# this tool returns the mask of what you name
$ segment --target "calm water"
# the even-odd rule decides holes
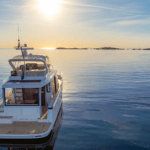
[[[34,50],[33,53],[44,54],[49,56],[54,67],[56,69],[60,70],[63,74],[64,83],[63,90],[63,123],[59,131],[57,140],[55,144],[54,150],[92,150],[90,149],[99,150],[139,150],[150,149],[150,71],[150,51],[133,51],[127,50],[123,51],[105,50],[39,50]],[[0,49],[0,87],[4,81],[9,76],[11,69],[9,66],[8,59],[17,54],[20,54],[20,51],[16,51],[12,49]],[[1,96],[1,88],[0,90],[0,98]]]

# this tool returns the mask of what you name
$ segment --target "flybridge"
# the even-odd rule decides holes
[[[42,76],[47,74],[47,73],[52,71],[53,69],[53,67],[49,60],[48,56],[32,55],[27,55],[23,58],[22,56],[16,56],[13,58],[9,60],[10,65],[13,69],[11,76],[20,76],[21,74],[22,68],[24,69],[26,76]]]
[[[21,50],[22,54],[23,55],[20,55],[16,56],[9,60],[9,63],[10,65],[13,69],[13,71],[11,71],[11,75],[12,77],[17,76],[21,76],[21,80],[28,76],[45,76],[45,75],[53,70],[53,67],[50,61],[48,56],[38,55],[27,54],[27,50],[33,50],[33,48],[28,48],[26,43],[25,45],[24,43],[24,47],[19,47],[20,45],[18,44],[18,48],[15,49],[17,50]],[[15,78],[14,80],[16,80]]]

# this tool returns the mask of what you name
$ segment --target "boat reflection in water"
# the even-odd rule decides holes
[[[38,150],[42,149],[43,150],[53,150],[58,134],[58,132],[62,124],[63,116],[63,110],[62,105],[61,105],[56,121],[54,125],[53,129],[48,136],[42,139],[36,140],[38,139],[34,140],[35,139],[31,140],[25,140],[17,139],[14,140],[14,139],[9,143],[6,142],[8,141],[4,141],[3,140],[4,144],[3,146],[7,147],[8,150],[28,150],[32,149],[33,150],[33,149]],[[18,143],[20,144],[15,144],[16,142],[16,140],[18,141],[19,140],[19,142],[16,143]]]

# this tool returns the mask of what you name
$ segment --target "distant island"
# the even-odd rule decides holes
[[[67,49],[64,47],[58,47],[55,49]]]
[[[150,50],[150,48],[144,48],[146,49],[142,49],[145,50]]]
[[[122,48],[110,47],[106,47],[92,48],[76,48],[78,47],[71,48],[59,47],[55,48],[57,49],[60,50],[58,49],[67,50],[86,50],[90,49],[99,50],[150,50],[150,48]]]
[[[105,50],[103,49],[108,50],[126,50],[124,48],[120,48],[110,47],[101,47],[99,48],[93,48],[97,50],[102,50],[100,49]]]

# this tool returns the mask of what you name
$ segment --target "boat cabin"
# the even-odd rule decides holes
[[[48,106],[52,106],[52,104],[54,100],[58,95],[60,87],[59,86],[59,82],[57,77],[54,72],[53,74],[48,83],[47,83],[41,80],[21,80],[15,81],[17,80],[8,81],[4,84],[3,85],[2,90],[3,88],[2,94],[3,92],[3,106],[5,114],[5,116],[13,116],[15,120],[34,120],[36,121],[37,119],[42,117],[46,112],[48,108]]]
[[[5,116],[12,116],[16,120],[28,120],[37,121],[37,119],[41,118],[46,112],[48,107],[52,107],[54,100],[60,92],[59,89],[61,84],[59,84],[60,80],[58,80],[58,75],[57,71],[54,71],[52,65],[49,60],[48,56],[36,55],[28,54],[30,55],[20,56],[16,56],[13,58],[9,60],[9,62],[13,70],[10,75],[9,80],[2,85],[3,102],[3,106],[0,110],[4,111]]]

